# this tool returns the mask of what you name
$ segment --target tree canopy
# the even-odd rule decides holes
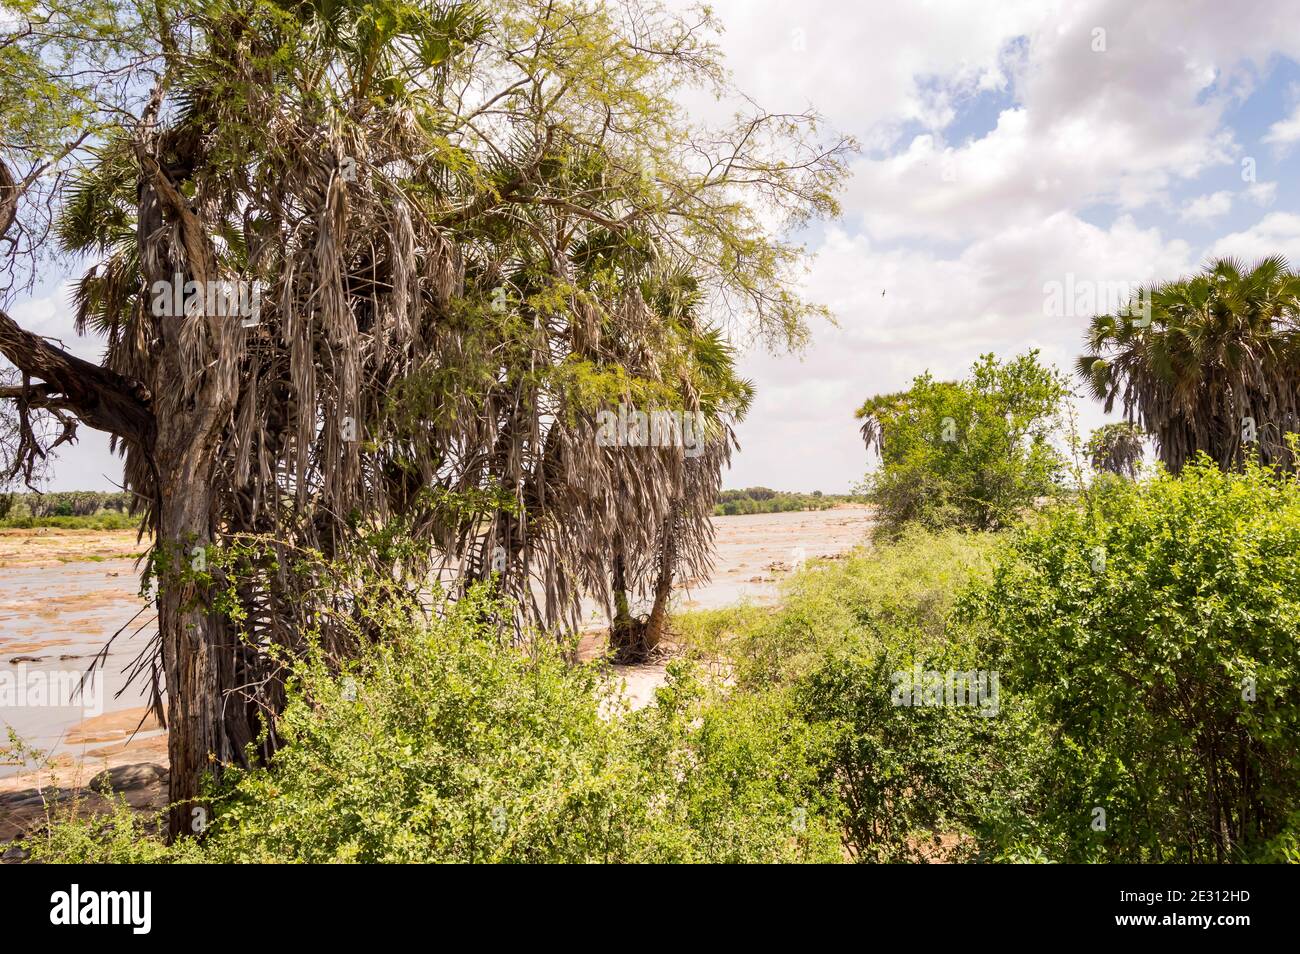
[[[881,466],[867,477],[864,489],[869,499],[880,507],[883,528],[893,531],[912,521],[931,527],[961,526],[990,530],[1013,522],[1019,511],[1052,490],[1063,460],[1050,441],[1060,424],[1061,407],[1068,391],[1061,374],[1039,362],[1037,350],[1002,363],[989,353],[974,362],[969,378],[955,382],[937,381],[928,372],[916,377],[907,391],[870,397],[856,413],[864,421],[861,431],[868,450],[879,450]]]

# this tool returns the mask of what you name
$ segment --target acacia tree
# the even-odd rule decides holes
[[[699,359],[718,321],[787,343],[799,340],[816,309],[790,290],[802,249],[771,234],[764,217],[783,212],[787,226],[833,212],[848,141],[822,143],[815,116],[745,112],[730,129],[694,129],[672,98],[681,84],[723,85],[706,13],[670,14],[655,4],[513,1],[486,7],[382,1],[201,0],[181,6],[161,1],[132,22],[111,69],[134,79],[101,106],[93,136],[64,152],[76,176],[52,194],[63,249],[94,261],[78,286],[78,328],[104,336],[105,361],[93,365],[26,331],[0,311],[0,349],[24,376],[12,396],[24,421],[43,414],[107,431],[125,455],[125,480],[154,539],[146,571],[158,581],[155,701],[169,728],[171,832],[188,828],[205,773],[275,747],[275,735],[258,730],[283,702],[281,653],[313,639],[333,654],[352,652],[367,572],[406,580],[414,592],[439,570],[456,586],[490,577],[518,602],[521,624],[576,622],[583,591],[609,595],[616,553],[661,555],[624,564],[624,585],[645,590],[650,570],[690,561],[708,549],[699,501],[712,502],[736,404],[717,403],[705,467],[683,466],[679,449],[622,455],[596,445],[594,412],[615,401],[700,410],[712,372]],[[177,290],[243,282],[263,288],[255,323],[204,303],[169,314],[157,305]],[[7,139],[0,164],[6,231],[36,181],[12,173]],[[711,319],[654,304],[686,268]],[[62,35],[114,32],[65,11],[53,16]],[[52,28],[46,23],[10,46],[39,48]],[[20,448],[23,461],[44,452],[35,438]],[[77,92],[89,100],[101,87],[88,79]]]
[[[908,391],[872,396],[857,412],[867,449],[879,449],[881,466],[866,478],[864,491],[880,509],[882,530],[894,532],[913,520],[929,527],[957,526],[985,530],[1008,525],[1038,497],[1052,492],[1063,461],[1051,442],[1061,424],[1061,408],[1069,392],[1062,374],[1040,362],[1036,349],[1002,363],[989,353],[975,361],[968,378],[955,382],[936,381],[928,372],[915,378]]]
[[[1201,451],[1224,469],[1239,465],[1248,455],[1292,469],[1295,464],[1285,435],[1300,431],[1300,280],[1281,257],[1269,257],[1248,268],[1232,258],[1210,262],[1199,275],[1145,289],[1140,296],[1149,304],[1150,316],[1100,315],[1093,318],[1087,333],[1088,353],[1078,358],[1077,373],[1109,413],[1118,399],[1125,413],[1153,436],[1161,461],[1175,474]]]

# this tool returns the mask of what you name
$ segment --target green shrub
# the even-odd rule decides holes
[[[1099,482],[1090,495],[1091,506],[1055,509],[1017,537],[988,585],[969,605],[996,632],[994,651],[1002,660],[1004,694],[1026,695],[1055,739],[1042,770],[1034,821],[1040,846],[1051,856],[1068,861],[1228,861],[1248,859],[1281,833],[1300,805],[1300,504],[1295,481],[1252,465],[1243,473],[1223,473],[1204,459],[1177,478],[1164,474],[1137,485],[1117,480]]]
[[[542,643],[532,656],[501,646],[485,622],[492,608],[475,599],[460,604],[427,630],[393,627],[389,640],[372,648],[349,674],[338,679],[318,663],[299,673],[299,684],[279,723],[286,744],[269,768],[237,775],[233,793],[221,801],[207,842],[210,853],[229,861],[581,861],[626,854],[635,779],[632,766],[620,757],[618,738],[600,714],[601,695],[592,667],[568,668],[557,649]]]
[[[989,719],[970,707],[914,707],[895,704],[893,673],[913,670],[988,670],[978,630],[954,625],[955,598],[971,581],[990,573],[997,537],[951,531],[935,535],[912,526],[897,542],[852,554],[846,561],[817,562],[784,585],[779,609],[748,608],[687,614],[676,623],[689,644],[727,655],[740,694],[780,695],[791,702],[785,718],[818,741],[819,783],[823,804],[838,804],[842,836],[851,855],[861,861],[919,861],[973,857],[985,832],[1000,832],[1017,813],[994,797],[999,790],[1016,791],[1022,786],[1003,777],[1024,773],[1024,716],[1004,711]]]
[[[754,693],[730,693],[707,686],[673,663],[669,687],[659,691],[657,704],[633,715],[630,724],[637,760],[653,783],[647,802],[651,809],[649,820],[642,828],[635,860],[666,862],[832,862],[844,860],[839,827],[840,806],[837,793],[822,784],[831,741],[827,731],[800,719],[788,689]]]
[[[934,530],[952,527],[988,530],[1014,525],[1036,498],[1053,493],[1064,461],[1051,442],[1060,429],[1062,403],[1069,392],[1062,374],[1040,363],[1036,350],[1003,363],[986,353],[973,365],[969,378],[956,382],[937,381],[927,373],[916,377],[908,391],[871,397],[858,411],[868,445],[880,449],[881,465],[864,480],[865,497],[878,508],[880,533],[894,535],[911,522]]]
[[[782,694],[731,697],[696,678],[688,664],[676,663],[655,704],[633,714],[622,710],[597,665],[571,666],[554,642],[541,640],[526,652],[497,637],[498,606],[481,592],[448,607],[428,627],[383,618],[384,641],[365,650],[345,674],[334,673],[317,659],[298,668],[280,726],[284,744],[268,767],[228,771],[213,799],[214,815],[201,843],[189,838],[167,850],[131,815],[106,823],[60,819],[42,837],[42,861],[198,860],[212,862],[746,862],[842,860],[835,798],[817,787],[826,748],[817,730],[787,716],[789,700]]]
[[[1023,711],[1008,705],[975,642],[917,655],[887,641],[885,645],[831,656],[799,683],[800,716],[827,733],[832,742],[823,782],[841,798],[844,840],[856,859],[869,862],[957,861],[997,855],[1003,839],[1021,834],[1016,798],[1033,769],[1036,736]],[[939,674],[983,672],[985,693],[975,705],[904,705],[914,670]],[[909,681],[897,682],[902,673],[909,673]]]
[[[748,609],[730,624],[724,616],[712,625],[734,631],[726,641],[726,651],[735,667],[738,685],[751,689],[786,683],[816,667],[830,653],[863,645],[878,646],[895,639],[921,645],[941,645],[947,638],[947,617],[957,595],[972,577],[989,572],[989,555],[998,543],[998,537],[952,531],[937,534],[910,527],[897,542],[854,553],[844,560],[813,562],[807,571],[793,576],[782,584],[779,609]],[[689,613],[677,626],[689,633],[702,626]]]
[[[84,811],[82,802],[78,801],[50,805],[46,823],[21,843],[31,863],[117,864],[152,864],[198,860],[197,846],[191,839],[168,847],[158,836],[162,819],[159,814],[134,810],[120,796],[113,799],[108,813]]]
[[[733,641],[768,617],[771,611],[766,607],[747,602],[743,602],[732,606],[695,610],[673,615],[672,628],[674,642],[688,657],[727,664],[729,660]]]

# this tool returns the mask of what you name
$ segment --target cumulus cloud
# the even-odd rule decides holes
[[[721,43],[738,86],[772,109],[800,109],[811,103],[833,120],[864,133],[877,124],[893,131],[910,122],[932,129],[949,124],[962,97],[976,91],[1004,88],[1010,80],[1012,68],[1007,48],[1008,40],[1037,28],[1047,17],[1047,8],[1037,0],[1001,0],[994,4],[975,4],[958,0],[936,0],[923,4],[897,4],[886,11],[843,0],[814,0],[793,4],[778,0],[715,0],[711,5],[726,29]]]
[[[1291,115],[1272,124],[1266,133],[1261,139],[1263,143],[1285,148],[1300,140],[1300,105],[1297,105]]]
[[[1182,221],[1192,223],[1205,223],[1224,215],[1231,209],[1233,196],[1231,192],[1224,190],[1196,197],[1188,202],[1180,212],[1179,216]]]
[[[838,227],[829,231],[808,280],[806,293],[832,307],[840,324],[814,330],[813,343],[802,360],[751,354],[744,369],[759,382],[758,398],[739,434],[742,446],[727,482],[730,487],[757,484],[805,489],[843,490],[862,475],[867,465],[852,412],[870,395],[904,388],[923,370],[945,378],[962,376],[979,353],[992,352],[1004,357],[1037,348],[1048,361],[1068,372],[1081,349],[1088,314],[1047,314],[1045,286],[1056,281],[1074,288],[1128,285],[1190,272],[1196,261],[1189,245],[1121,215],[1105,229],[1062,211],[1035,225],[1016,227],[975,242],[951,257],[929,249],[888,247]],[[1081,427],[1095,427],[1103,420],[1100,406],[1081,403]]]
[[[1174,209],[1178,221],[1205,226],[1234,211],[1237,196],[1261,207],[1276,201],[1277,182],[1252,183],[1239,192],[1206,189],[1187,200],[1176,197],[1202,178],[1235,166],[1244,151],[1224,115],[1253,93],[1262,71],[1277,55],[1300,56],[1300,23],[1273,5],[1226,6],[1204,1],[1158,7],[1120,2],[998,4],[992,19],[985,4],[908,5],[897,19],[834,11],[827,2],[792,5],[750,0],[717,5],[730,30],[724,41],[739,83],[778,108],[815,102],[837,127],[858,135],[869,147],[854,166],[842,226],[827,230],[806,287],[810,296],[832,307],[840,326],[817,330],[803,361],[751,355],[744,364],[760,388],[729,483],[843,490],[866,468],[852,412],[868,395],[905,387],[917,372],[959,376],[982,351],[1010,355],[1037,346],[1048,360],[1067,370],[1080,348],[1087,314],[1045,315],[1045,286],[1150,282],[1189,274],[1208,256],[1227,249],[1247,257],[1300,247],[1300,220],[1277,213],[1204,249],[1138,220]],[[980,91],[1000,94],[982,129],[954,125]],[[809,21],[806,56],[794,58],[780,48],[786,31]],[[1101,408],[1083,400],[1081,426],[1100,424]]]
[[[1277,183],[1273,181],[1252,183],[1245,190],[1246,196],[1249,200],[1260,206],[1269,206],[1275,201],[1277,190]]]
[[[1252,227],[1226,235],[1211,245],[1207,257],[1235,257],[1250,261],[1274,254],[1284,255],[1293,265],[1300,265],[1300,215],[1283,212],[1275,212],[1267,215]]]

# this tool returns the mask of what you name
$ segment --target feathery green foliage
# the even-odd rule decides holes
[[[1003,363],[988,353],[974,364],[969,378],[956,382],[938,382],[927,373],[916,377],[910,390],[870,398],[857,412],[867,448],[880,450],[881,466],[866,478],[862,492],[879,508],[881,531],[892,534],[911,521],[930,528],[959,527],[988,530],[1011,525],[1036,498],[1052,493],[1064,461],[1050,442],[1060,429],[1062,404],[1069,391],[1061,374],[1039,362],[1036,350]]]
[[[1205,456],[1185,467],[1180,479],[1163,472],[1144,482],[1108,481],[1095,486],[1090,505],[1056,508],[1015,538],[987,587],[972,598],[968,608],[988,626],[1007,696],[1026,698],[1053,743],[1044,749],[1035,796],[1024,816],[1033,834],[1025,835],[1051,858],[1064,861],[1161,862],[1225,862],[1251,859],[1284,832],[1300,804],[1300,591],[1300,494],[1295,479],[1250,463],[1241,473],[1223,473]],[[1094,826],[1097,808],[1104,809],[1104,831]]]

